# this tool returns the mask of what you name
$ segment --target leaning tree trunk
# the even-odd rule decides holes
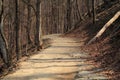
[[[102,35],[105,31],[114,21],[118,19],[120,15],[120,11],[118,11],[114,16],[114,17],[107,22],[103,27],[97,34],[97,35],[92,38],[88,43],[89,44],[90,44]]]
[[[0,54],[5,64],[8,65],[8,60],[7,53],[8,55],[7,48],[7,43],[4,36],[3,31],[3,0],[0,0]]]

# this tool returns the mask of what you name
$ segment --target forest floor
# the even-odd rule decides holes
[[[26,60],[22,62],[19,63],[19,69],[12,73],[7,75],[8,76],[3,77],[3,79],[1,80],[91,80],[95,79],[100,80],[98,79],[102,80],[102,79],[104,80],[108,78],[102,73],[103,70],[97,67],[99,66],[95,64],[95,63],[91,61],[91,58],[89,54],[81,51],[80,48],[80,47],[85,43],[79,40],[80,39],[65,37],[61,37],[58,35],[51,35],[44,37],[47,39],[51,39],[51,43],[50,47],[47,48],[39,52],[36,53],[39,53],[32,56]]]

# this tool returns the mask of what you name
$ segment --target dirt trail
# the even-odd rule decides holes
[[[8,75],[1,80],[89,80],[98,79],[96,80],[102,79],[106,79],[106,77],[97,73],[97,69],[91,71],[89,70],[95,68],[92,63],[87,63],[87,58],[90,57],[87,53],[81,52],[79,47],[82,43],[74,39],[70,38],[63,38],[58,36],[60,35],[52,35],[50,36],[46,36],[46,38],[51,38],[52,40],[52,42],[51,47],[50,47],[35,55],[30,57],[29,59],[25,61],[20,63],[20,69],[13,73]]]

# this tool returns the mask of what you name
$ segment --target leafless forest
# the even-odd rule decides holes
[[[18,62],[25,57],[31,56],[35,53],[32,52],[41,51],[43,48],[43,46],[45,42],[43,39],[44,36],[54,34],[63,34],[64,37],[75,37],[85,42],[83,46],[80,48],[84,50],[82,51],[87,51],[95,58],[95,62],[98,61],[98,63],[109,65],[105,59],[114,59],[109,63],[113,62],[114,64],[110,65],[111,66],[116,65],[118,71],[117,75],[119,75],[120,71],[120,59],[117,57],[120,53],[120,17],[120,6],[119,0],[0,0],[0,69],[1,77],[7,69],[7,72],[11,71],[14,67],[16,67]],[[115,47],[111,53],[112,54],[106,54],[103,49],[108,48],[103,44],[106,44],[112,47]],[[105,54],[96,54],[100,52]],[[103,56],[107,56],[106,57],[102,59]],[[96,56],[100,56],[97,59]],[[109,58],[110,55],[113,58]],[[86,34],[90,34],[88,35],[86,37]],[[97,45],[97,50],[95,49],[96,47]],[[120,77],[120,76],[117,76],[117,78]]]

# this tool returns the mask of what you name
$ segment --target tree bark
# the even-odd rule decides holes
[[[95,0],[92,0],[92,5],[93,17],[93,23],[95,23],[96,17],[95,5]]]
[[[84,18],[82,16],[80,10],[79,12],[78,0],[76,0],[76,6],[79,17],[79,20],[83,20]]]
[[[67,0],[67,8],[66,19],[66,23],[64,32],[67,33],[65,32],[69,31],[69,27],[71,27],[71,0]]]
[[[16,38],[16,52],[17,60],[21,59],[20,58],[20,42],[19,39],[20,41],[19,36],[19,25],[18,12],[18,0],[15,0],[15,26]]]
[[[8,56],[7,53],[8,55],[7,47],[7,43],[4,36],[3,29],[3,4],[4,0],[1,0],[0,3],[0,54],[2,58],[4,63],[7,65],[8,65]]]
[[[88,16],[91,17],[90,5],[90,0],[86,0],[86,4],[88,13]]]
[[[35,39],[35,45],[37,46],[37,50],[40,50],[41,45],[40,42],[40,30],[41,32],[40,28],[41,30],[40,25],[40,0],[37,0],[36,5],[36,26]]]
[[[31,22],[30,18],[31,19],[30,17],[31,13],[31,9],[30,5],[27,5],[28,16],[27,19],[28,23],[27,21],[27,26],[26,30],[28,43],[29,44],[32,42],[30,36],[30,32]],[[28,4],[30,4],[30,1],[32,0],[28,0]]]

